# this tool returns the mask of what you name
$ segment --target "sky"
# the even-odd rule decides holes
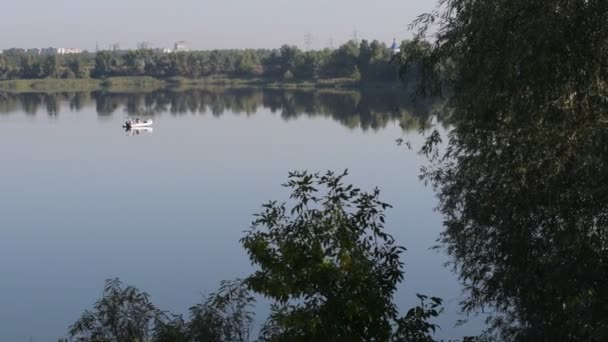
[[[15,47],[27,48],[40,47],[69,47],[94,50],[97,42],[100,48],[108,48],[111,43],[119,43],[121,48],[135,48],[139,42],[150,42],[153,48],[172,47],[175,41],[186,40],[192,49],[263,48],[277,48],[284,44],[297,45],[304,49],[306,34],[312,35],[312,48],[316,49],[339,45],[352,38],[356,29],[358,39],[377,39],[390,44],[394,37],[398,40],[410,38],[412,34],[406,27],[419,14],[433,10],[437,0],[201,0],[0,0],[2,10],[0,14],[0,49]]]

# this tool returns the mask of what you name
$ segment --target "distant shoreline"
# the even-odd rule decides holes
[[[175,77],[164,79],[159,79],[147,76],[134,76],[132,77],[112,77],[104,79],[57,79],[53,78],[4,80],[0,82],[0,92],[20,93],[25,92],[55,92],[78,91],[150,91],[164,89],[188,89],[205,88],[213,86],[219,86],[232,88],[243,87],[254,87],[278,89],[358,89],[366,88],[391,89],[403,88],[400,82],[365,82],[348,78],[324,79],[309,81],[289,81],[265,78],[245,78],[211,77],[192,79],[180,77]]]

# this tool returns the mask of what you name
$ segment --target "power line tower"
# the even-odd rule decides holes
[[[304,42],[306,51],[307,50],[311,50],[313,41],[313,37],[312,34],[308,33],[306,33],[304,37]]]
[[[356,27],[355,27],[353,32],[352,39],[355,43],[359,43],[358,35],[358,31]]]
[[[148,41],[144,41],[139,43],[138,42],[137,48],[140,50],[146,50],[151,48],[151,43],[147,42]]]

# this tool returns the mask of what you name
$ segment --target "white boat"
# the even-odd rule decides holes
[[[153,123],[152,119],[149,119],[141,121],[138,119],[134,119],[136,120],[129,119],[124,123],[123,127],[127,129],[132,129],[137,128],[148,127],[152,125]]]

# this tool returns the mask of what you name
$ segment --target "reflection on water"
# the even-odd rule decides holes
[[[153,132],[153,128],[151,127],[135,127],[131,128],[125,128],[126,135],[132,136],[137,135],[143,134],[143,135],[147,134],[151,134]]]
[[[0,93],[0,113],[9,113],[21,110],[33,116],[43,109],[49,115],[55,116],[66,106],[72,111],[79,111],[88,106],[95,106],[98,116],[110,116],[123,109],[128,115],[145,116],[153,116],[168,113],[177,115],[210,113],[214,116],[221,116],[226,112],[249,115],[254,115],[259,108],[267,108],[278,114],[285,120],[291,120],[303,115],[329,117],[347,127],[365,130],[378,130],[397,120],[405,131],[419,128],[420,120],[433,111],[434,101],[410,101],[409,97],[401,90],[365,90],[361,91],[331,90],[280,90],[251,88],[237,89],[219,89],[176,91],[165,90],[146,93],[109,93],[105,92],[53,93],[26,93],[20,94]]]
[[[430,103],[411,103],[400,92],[368,91],[290,91],[250,89],[220,90],[163,91],[145,94],[83,93],[0,95],[0,137],[2,153],[0,188],[0,341],[56,341],[100,293],[104,279],[117,277],[150,293],[158,307],[179,314],[200,300],[200,294],[216,289],[219,281],[250,274],[251,265],[238,241],[263,202],[287,197],[281,185],[289,171],[307,169],[313,171],[350,169],[349,181],[369,190],[378,185],[386,201],[394,206],[387,217],[387,226],[398,242],[408,248],[406,255],[406,280],[400,287],[396,300],[401,309],[417,305],[416,292],[445,298],[446,313],[438,318],[438,338],[471,335],[480,329],[475,325],[455,328],[460,290],[456,279],[443,265],[447,257],[429,250],[439,235],[441,218],[432,210],[436,203],[430,188],[426,188],[417,180],[423,157],[395,145],[395,139],[411,128],[433,108]],[[154,118],[154,132],[121,130],[126,117]],[[415,134],[407,134],[415,145],[423,141]],[[266,311],[256,317],[266,317]]]

